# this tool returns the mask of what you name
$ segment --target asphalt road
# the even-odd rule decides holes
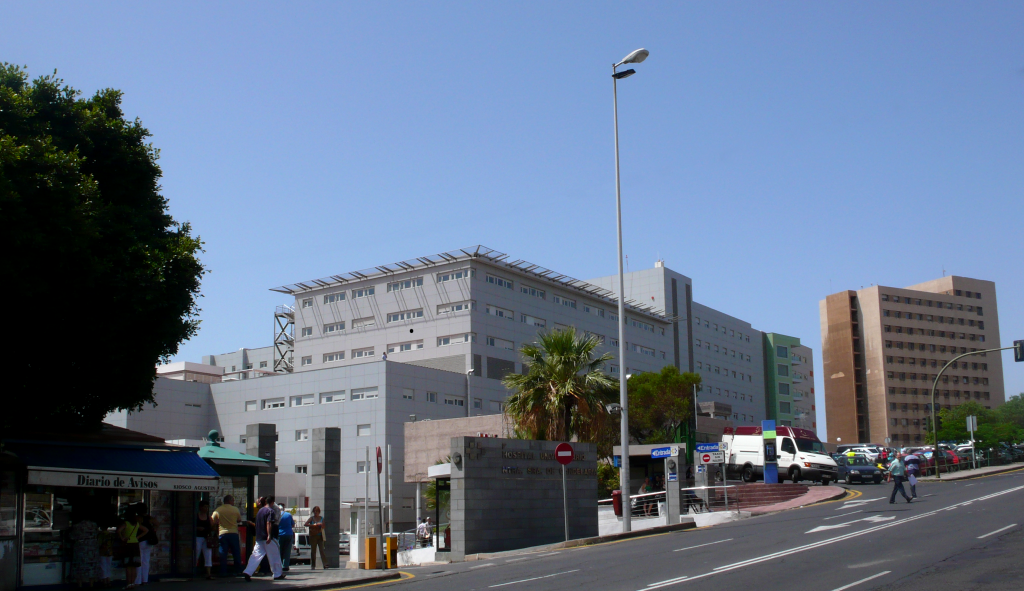
[[[508,556],[492,560],[402,569],[414,577],[380,587],[424,591],[478,590],[529,591],[576,589],[591,591],[715,588],[748,591],[833,591],[881,589],[905,591],[944,589],[1024,589],[1024,565],[1020,559],[1024,544],[1024,470],[967,481],[918,485],[919,498],[909,505],[900,498],[894,506],[887,503],[891,485],[852,485],[861,496],[704,529],[675,532],[581,548]]]

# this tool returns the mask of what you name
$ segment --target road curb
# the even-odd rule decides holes
[[[508,551],[493,553],[466,555],[465,562],[478,561],[517,555],[530,554],[547,550],[553,550],[566,549],[587,546],[659,534],[696,528],[696,524],[691,522],[660,526],[634,531],[587,538],[576,539],[563,542]]]
[[[317,583],[306,585],[291,585],[284,589],[301,589],[305,591],[310,591],[341,588],[401,579],[402,577],[401,572],[393,572],[374,576],[356,579]]]
[[[921,478],[918,479],[919,482],[934,483],[955,482],[967,480],[971,480],[1020,470],[1024,470],[1024,465],[1019,465],[1015,466],[1008,466],[1003,469],[996,470],[974,475],[952,478],[937,479],[933,477]]]

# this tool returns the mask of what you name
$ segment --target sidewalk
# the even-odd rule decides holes
[[[808,488],[807,493],[792,500],[772,505],[753,507],[747,510],[753,516],[764,515],[815,504],[822,502],[840,498],[846,494],[846,489],[836,486],[813,486]]]
[[[279,581],[272,581],[270,577],[253,577],[248,584],[242,576],[207,580],[201,575],[194,579],[169,578],[149,584],[163,591],[268,591],[272,589],[277,591],[294,590],[331,589],[386,580],[398,579],[402,576],[395,570],[380,570],[332,569],[311,571],[307,565],[294,565],[285,573],[286,579]]]
[[[924,482],[934,482],[963,480],[975,478],[1014,471],[1024,469],[1024,464],[1017,463],[1007,465],[986,467],[969,470],[965,470],[949,473],[943,473],[940,480],[934,476],[922,477],[917,480]]]

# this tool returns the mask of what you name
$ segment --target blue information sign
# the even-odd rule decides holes
[[[672,447],[664,447],[662,448],[655,448],[651,450],[651,459],[667,458],[672,456]]]
[[[698,453],[709,452],[714,452],[721,451],[721,443],[696,443],[696,450]]]

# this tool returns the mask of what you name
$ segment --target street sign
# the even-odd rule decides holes
[[[714,451],[716,452],[710,452],[699,454],[700,464],[718,463],[725,463],[725,456],[724,452]]]
[[[378,475],[382,473],[382,456],[381,447],[377,445],[376,450],[377,471]]]
[[[977,417],[973,415],[966,418],[966,426],[967,430],[973,432],[978,430],[977,423]]]
[[[651,459],[660,459],[669,457],[678,456],[678,446],[672,446],[670,447],[655,448],[651,450]]]
[[[1015,362],[1024,362],[1024,340],[1015,340],[1014,343],[1014,356]]]
[[[695,448],[698,453],[711,452],[715,452],[720,451],[720,443],[697,443]]]
[[[570,464],[573,459],[573,449],[571,445],[567,443],[559,443],[555,451],[556,461],[564,466]]]

